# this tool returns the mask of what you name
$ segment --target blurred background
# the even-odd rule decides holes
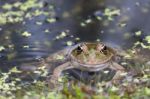
[[[40,59],[42,57],[46,57],[50,54],[69,46],[73,45],[79,42],[86,41],[100,41],[108,43],[119,46],[124,49],[127,49],[133,47],[135,43],[140,42],[146,44],[145,39],[146,36],[150,35],[149,31],[150,21],[150,0],[0,0],[0,58],[1,68],[7,69],[10,67],[17,65],[17,63],[24,63]]]

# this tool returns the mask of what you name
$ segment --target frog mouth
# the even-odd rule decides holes
[[[93,72],[97,71],[107,68],[111,65],[112,61],[111,57],[110,59],[108,59],[100,63],[90,64],[80,62],[76,59],[72,59],[71,61],[71,65],[75,67],[76,68],[87,71],[95,71]]]
[[[107,63],[112,60],[112,59],[114,55],[113,54],[106,59],[99,62],[90,62],[92,61],[85,62],[81,61],[74,56],[73,55],[69,55],[71,56],[71,61],[73,61],[79,64],[85,65],[88,66],[97,66],[98,65]]]

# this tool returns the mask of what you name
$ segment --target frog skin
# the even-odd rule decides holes
[[[71,69],[75,68],[84,71],[94,72],[102,70],[106,68],[109,68],[116,71],[116,73],[112,80],[119,79],[120,76],[121,75],[119,74],[126,70],[120,65],[116,62],[115,63],[115,58],[117,54],[115,50],[112,48],[108,46],[103,43],[99,42],[83,42],[69,48],[62,50],[49,56],[45,61],[46,63],[50,62],[54,62],[60,60],[65,62],[55,68],[50,78],[48,79],[49,85],[54,87],[54,86],[58,84],[58,80],[64,70]],[[58,56],[63,56],[64,58],[65,59],[60,59],[56,57]],[[49,67],[51,67],[50,64]]]

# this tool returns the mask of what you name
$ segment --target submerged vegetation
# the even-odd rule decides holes
[[[92,90],[91,86],[87,86],[87,85],[81,83],[79,84],[71,84],[68,88],[65,84],[63,90],[58,92],[58,91],[53,90],[48,87],[45,81],[38,80],[36,79],[32,81],[28,82],[22,82],[22,80],[19,75],[21,74],[21,71],[16,69],[14,66],[8,73],[1,73],[0,82],[0,86],[1,94],[0,98],[5,99],[30,99],[36,98],[41,99],[66,99],[85,99],[83,98],[90,99],[107,99],[105,98],[117,99],[124,98],[122,99],[130,98],[135,99],[139,99],[143,98],[144,99],[148,99],[149,96],[150,98],[150,91],[149,86],[150,82],[149,77],[150,77],[149,73],[145,73],[150,71],[147,68],[142,70],[143,74],[142,76],[138,76],[133,78],[131,76],[127,76],[127,73],[121,75],[126,76],[126,77],[124,80],[118,83],[115,82],[114,84],[109,86],[109,87],[103,84],[107,82],[102,82],[97,84],[96,90]],[[42,76],[46,77],[47,76],[42,74],[47,74],[48,73],[43,73],[41,74],[41,70],[35,72],[39,74]],[[11,76],[15,74],[17,76]]]
[[[47,83],[48,83],[46,78],[49,76],[49,72],[44,65],[33,72],[25,72],[18,69],[19,66],[13,65],[13,68],[9,68],[9,70],[7,71],[0,70],[0,99],[149,99],[150,95],[150,37],[149,33],[145,33],[145,31],[141,30],[135,29],[135,31],[124,31],[123,38],[127,40],[132,37],[138,38],[133,42],[133,46],[125,48],[127,53],[123,56],[123,60],[119,63],[122,65],[128,70],[120,75],[124,78],[115,82],[110,83],[106,82],[98,82],[94,87],[90,85],[85,84],[79,81],[68,81],[68,77],[64,76],[60,81],[64,86],[61,91],[55,90],[49,88]],[[15,0],[15,2],[7,3],[8,0],[5,2],[0,1],[1,6],[0,7],[0,31],[3,31],[3,26],[7,35],[4,37],[0,38],[0,54],[9,51],[15,51],[7,56],[7,58],[9,61],[15,57],[18,52],[14,50],[16,50],[15,44],[13,44],[13,40],[10,39],[14,31],[18,33],[21,38],[26,40],[30,39],[32,43],[32,41],[30,38],[34,37],[35,34],[25,28],[33,28],[31,27],[23,26],[23,30],[20,30],[18,26],[16,30],[13,27],[12,31],[6,31],[10,28],[4,28],[10,25],[12,26],[19,23],[23,25],[37,17],[42,16],[41,20],[37,20],[34,24],[36,26],[41,26],[46,23],[55,27],[55,23],[57,23],[58,18],[55,11],[57,8],[54,3],[49,3],[44,0],[27,0],[19,1]],[[121,17],[117,24],[114,24],[117,26],[117,30],[122,30],[124,28],[128,27],[128,23],[129,17],[125,16],[122,17],[120,16],[125,13],[119,8],[110,6],[106,7],[101,11],[97,11],[93,14],[94,18],[92,17],[88,17],[73,25],[74,27],[77,23],[82,29],[88,29],[88,25],[89,26],[93,27],[94,21],[95,20],[101,23],[104,28],[116,21],[116,16]],[[58,27],[59,33],[53,37],[51,37],[52,41],[58,41],[67,38],[63,44],[67,46],[70,46],[77,42],[84,41],[77,36],[70,34],[69,28],[60,30]],[[42,28],[41,33],[45,33],[47,36],[52,33],[50,26]],[[34,46],[24,43],[20,46],[26,51]],[[52,43],[45,40],[39,42],[35,41],[35,46],[42,42],[49,47]],[[115,34],[116,30],[106,28],[107,32],[110,32],[110,36]],[[80,7],[72,10],[71,9],[71,13],[75,13],[82,9]],[[149,9],[145,8],[141,8],[143,13],[147,13]],[[62,16],[63,17],[69,18],[70,16],[64,12]],[[106,34],[102,29],[99,36]],[[102,41],[102,39],[97,37],[94,41]],[[56,58],[61,59],[65,59],[61,55]],[[135,1],[135,5],[138,6],[141,4]],[[38,50],[38,48],[33,48],[33,51]],[[76,15],[77,19],[81,17]],[[43,47],[42,51],[47,48]],[[1,54],[0,58],[4,58]],[[5,42],[6,39],[10,42]],[[29,81],[24,78],[29,78]],[[62,8],[58,8],[58,11]],[[44,22],[42,19],[44,16]],[[131,35],[130,32],[134,32]],[[41,38],[35,38],[36,40]],[[109,73],[106,70],[105,73]],[[0,65],[3,67],[3,64]],[[98,1],[101,3],[102,1]],[[127,9],[128,11],[131,9]],[[69,39],[66,37],[70,37]]]

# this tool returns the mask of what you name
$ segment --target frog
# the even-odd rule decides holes
[[[57,87],[55,86],[59,85],[59,81],[58,81],[61,76],[62,72],[69,69],[78,69],[82,71],[95,72],[102,70],[106,68],[109,68],[116,71],[116,72],[112,80],[116,80],[120,78],[120,74],[123,72],[125,72],[125,68],[116,62],[115,59],[118,55],[117,51],[113,48],[101,42],[82,42],[68,48],[62,50],[49,56],[45,59],[45,62],[48,63],[58,61],[58,60],[63,61],[62,64],[61,64],[54,69],[51,76],[50,76],[48,80],[49,86]],[[51,67],[49,63],[48,67]],[[59,59],[58,57],[59,55]],[[62,57],[64,58],[61,58]]]

